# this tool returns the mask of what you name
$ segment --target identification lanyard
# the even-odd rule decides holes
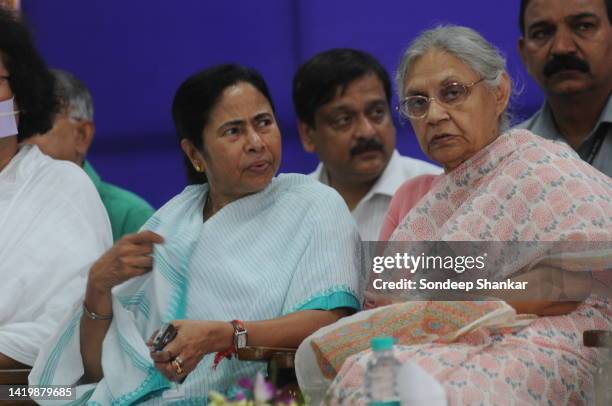
[[[586,160],[588,163],[592,165],[594,160],[602,146],[604,139],[606,135],[606,131],[602,128],[600,126],[600,132],[601,132],[596,138],[594,141],[587,159]]]

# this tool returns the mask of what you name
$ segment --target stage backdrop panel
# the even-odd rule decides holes
[[[303,151],[297,135],[291,97],[291,81],[298,66],[315,53],[334,47],[351,47],[365,50],[379,58],[393,76],[401,53],[411,39],[420,31],[438,24],[462,24],[474,28],[500,47],[508,57],[510,73],[525,90],[516,99],[516,112],[523,117],[538,108],[542,96],[521,65],[516,49],[518,4],[512,2],[432,0],[425,2],[386,0],[375,2],[364,0],[265,0],[259,1],[237,0],[229,2],[192,0],[173,1],[137,0],[118,2],[104,0],[24,0],[22,5],[26,21],[32,29],[39,48],[50,66],[65,69],[77,75],[91,90],[94,98],[97,133],[89,158],[104,179],[135,191],[158,208],[186,185],[181,155],[171,119],[171,104],[175,90],[187,76],[205,67],[220,63],[235,62],[254,67],[262,73],[270,86],[283,136],[282,172],[311,172],[317,163],[316,157]],[[424,159],[408,123],[398,123],[398,148],[403,154]]]

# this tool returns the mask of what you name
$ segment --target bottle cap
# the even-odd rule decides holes
[[[394,338],[389,336],[383,336],[381,337],[376,337],[371,340],[371,347],[373,351],[381,351],[390,350],[393,348],[394,342]]]

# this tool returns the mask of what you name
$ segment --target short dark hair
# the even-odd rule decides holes
[[[45,63],[34,47],[33,41],[27,29],[14,12],[0,7],[0,56],[9,73],[8,82],[20,111],[18,126],[18,141],[23,140],[37,133],[45,133],[52,128],[54,115],[59,107],[54,95],[54,80]]]
[[[314,128],[315,122],[314,118],[316,112],[319,108],[333,99],[339,89],[342,93],[350,83],[368,74],[374,73],[381,82],[385,91],[387,101],[390,105],[391,95],[391,84],[388,74],[383,66],[371,55],[362,51],[345,48],[337,48],[320,53],[316,55],[302,65],[297,71],[293,80],[293,101],[295,110],[299,120]]]
[[[519,28],[523,37],[525,34],[525,21],[524,23],[526,9],[528,5],[530,0],[521,0],[520,4],[519,17]],[[609,23],[612,23],[612,0],[605,0],[606,7],[607,11],[607,15]]]
[[[204,150],[203,139],[203,130],[209,121],[211,112],[219,101],[225,89],[240,82],[244,82],[253,85],[268,101],[274,112],[274,105],[266,83],[261,75],[254,69],[236,64],[223,64],[203,70],[187,78],[179,87],[174,97],[172,108],[172,116],[179,140],[187,139],[198,149]],[[188,180],[192,184],[207,182],[205,174],[196,172],[188,158],[184,157]]]

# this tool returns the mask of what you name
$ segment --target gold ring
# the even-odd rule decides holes
[[[182,374],[183,373],[182,364],[182,360],[177,356],[172,362],[172,364],[175,369],[175,374],[178,376]]]

